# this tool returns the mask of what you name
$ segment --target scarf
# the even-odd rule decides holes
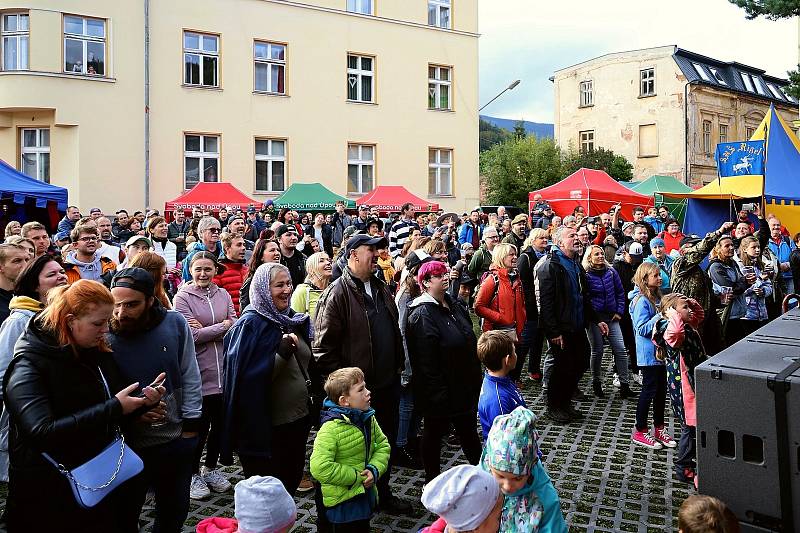
[[[271,296],[270,285],[272,277],[279,271],[285,272],[289,277],[289,271],[285,266],[278,263],[267,263],[260,265],[253,276],[250,287],[250,306],[259,314],[271,321],[286,329],[297,327],[306,327],[308,339],[313,341],[313,328],[309,315],[305,313],[296,313],[290,316],[290,306],[284,312],[278,311]]]

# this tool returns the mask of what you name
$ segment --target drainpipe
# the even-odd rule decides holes
[[[689,154],[689,128],[688,105],[688,90],[689,86],[694,84],[694,81],[688,81],[684,87],[684,103],[685,137],[684,141],[685,161],[685,167],[684,165],[685,173],[684,177],[685,179],[685,183],[688,187],[690,177]]]
[[[150,56],[150,39],[149,16],[150,7],[149,0],[144,0],[144,155],[145,159],[144,172],[144,202],[145,208],[150,208],[150,118],[149,114],[150,88],[149,70]]]

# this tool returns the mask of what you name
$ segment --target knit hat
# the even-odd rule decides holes
[[[649,244],[651,249],[656,246],[665,247],[665,241],[661,238],[656,237],[656,238],[651,239],[650,243]]]
[[[439,475],[425,486],[421,499],[423,505],[431,512],[443,518],[452,529],[459,531],[470,531],[475,529],[484,522],[494,508],[500,494],[499,487],[492,475],[476,466],[466,465],[458,465]]]
[[[234,515],[238,521],[239,533],[271,533],[279,531],[294,523],[296,516],[296,506],[294,500],[285,489],[280,481],[270,476],[254,476],[236,483],[234,495],[235,507]]]
[[[634,226],[634,223],[629,221],[623,223],[621,228],[623,232],[628,228]]]
[[[486,467],[490,467],[503,472],[508,472],[515,475],[529,475],[538,460],[538,445],[539,435],[535,428],[536,415],[532,411],[520,406],[507,415],[502,415],[495,418],[487,437],[482,463]]]

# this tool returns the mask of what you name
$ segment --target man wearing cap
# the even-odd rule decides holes
[[[528,217],[524,214],[520,212],[511,222],[511,232],[501,241],[504,243],[513,244],[517,249],[518,253],[520,253],[523,247],[527,232]]]
[[[113,260],[102,256],[98,249],[99,243],[99,235],[96,227],[78,225],[72,230],[70,235],[74,249],[68,253],[64,259],[64,267],[69,284],[81,279],[87,279],[100,282],[109,287],[117,266]]]
[[[469,220],[462,225],[459,231],[459,235],[458,239],[460,246],[466,243],[470,243],[474,249],[479,248],[481,239],[482,239],[483,227],[480,220],[480,214],[479,210],[475,209],[470,212]]]
[[[189,221],[186,219],[185,212],[180,208],[174,210],[174,220],[168,224],[168,239],[176,245],[176,254],[179,261],[183,259],[186,255],[186,245],[185,240],[191,225]]]
[[[221,226],[219,221],[213,217],[205,217],[200,220],[197,228],[197,232],[200,237],[200,242],[195,243],[194,249],[187,255],[182,264],[182,276],[185,282],[192,280],[189,268],[192,256],[199,251],[207,251],[218,256],[222,255],[221,247],[219,243],[221,235]]]
[[[90,217],[96,220],[101,217],[104,216],[103,212],[100,208],[96,207],[94,207],[90,209],[89,214]]]
[[[539,325],[549,342],[553,357],[552,372],[548,381],[546,415],[555,422],[564,423],[582,419],[583,415],[571,405],[571,399],[589,362],[589,346],[585,329],[590,322],[596,324],[604,336],[608,334],[608,325],[601,321],[590,304],[586,274],[581,265],[578,253],[580,249],[574,229],[564,225],[553,234],[553,249],[538,262],[534,272],[534,283],[539,315]]]
[[[125,251],[126,257],[119,269],[127,267],[128,264],[132,262],[135,257],[144,251],[151,251],[153,247],[151,242],[147,237],[139,235],[134,235],[127,240],[125,244]]]
[[[496,245],[500,243],[500,239],[498,231],[493,225],[489,225],[483,231],[483,243],[480,247],[474,254],[467,268],[467,271],[470,277],[480,282],[484,274],[489,271],[492,259],[492,251]]]
[[[293,287],[296,287],[304,282],[306,275],[306,256],[298,250],[298,235],[294,226],[283,224],[277,228],[275,235],[279,245],[281,253],[281,258],[280,262],[289,269]]]
[[[694,298],[705,311],[705,318],[700,327],[700,334],[708,357],[715,355],[724,348],[722,340],[721,322],[715,309],[722,307],[717,296],[713,292],[712,283],[706,272],[700,265],[714,247],[719,239],[733,228],[733,222],[726,222],[717,230],[707,234],[702,238],[697,235],[689,235],[683,238],[680,243],[680,256],[676,258],[672,266],[672,274],[671,279],[673,292],[684,294],[688,298]]]
[[[80,212],[77,206],[69,206],[65,214],[64,218],[61,219],[58,224],[57,229],[60,233],[64,231],[69,232],[74,228],[76,223],[81,217]]]
[[[389,253],[394,258],[400,255],[406,240],[408,239],[413,229],[420,229],[418,225],[415,221],[415,209],[412,203],[408,202],[402,205],[401,213],[401,217],[398,221],[391,225],[389,232]]]
[[[319,372],[325,377],[336,369],[355,366],[365,373],[365,381],[371,392],[371,406],[390,443],[395,443],[398,426],[400,391],[400,373],[404,365],[404,355],[400,330],[398,309],[387,285],[375,275],[379,250],[388,246],[385,238],[356,234],[347,242],[346,251],[347,265],[339,278],[332,282],[319,298],[314,328],[313,351]],[[392,495],[389,486],[391,460],[386,473],[378,482],[379,504],[382,510],[394,514],[411,512],[411,505]]]
[[[360,205],[358,208],[358,216],[352,219],[352,225],[354,225],[358,231],[367,231],[367,223],[369,219],[369,209],[367,205]]]
[[[232,214],[228,218],[227,232],[242,238],[244,240],[245,254],[245,262],[249,262],[256,243],[246,237],[246,223],[243,216]],[[223,254],[227,253],[223,245]]]
[[[138,519],[149,486],[154,489],[156,505],[154,531],[180,532],[189,510],[189,491],[194,453],[196,448],[202,408],[201,377],[196,357],[193,337],[186,319],[178,312],[165,309],[154,295],[154,280],[146,270],[139,268],[125,268],[116,274],[110,286],[115,304],[107,338],[115,360],[123,376],[131,382],[137,382],[142,386],[149,384],[162,372],[166,373],[163,418],[151,423],[131,423],[125,429],[126,442],[144,462],[144,471],[117,490],[125,491],[124,500],[131,502],[131,513],[135,512]]]

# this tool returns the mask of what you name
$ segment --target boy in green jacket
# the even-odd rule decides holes
[[[321,485],[322,505],[317,508],[318,520],[330,522],[334,533],[343,532],[370,532],[370,518],[377,505],[377,490],[375,484],[380,476],[386,472],[391,450],[390,445],[374,416],[374,410],[370,408],[370,393],[365,384],[363,372],[356,367],[338,369],[329,375],[324,386],[327,397],[323,405],[319,430],[314,442],[310,463],[311,474]]]

